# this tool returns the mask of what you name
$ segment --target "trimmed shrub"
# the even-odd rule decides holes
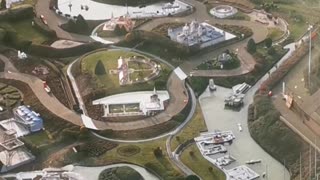
[[[200,180],[198,176],[194,175],[190,175],[186,177],[186,180]]]
[[[1,0],[0,9],[1,10],[7,9],[6,8],[6,0]]]
[[[10,9],[4,10],[0,12],[0,21],[2,20],[13,21],[22,20],[28,18],[30,18],[34,16],[33,6],[32,5],[24,4]]]
[[[77,56],[82,55],[88,52],[101,48],[105,47],[108,45],[104,45],[98,42],[90,42],[92,43],[88,43],[84,44],[74,47],[69,48],[61,49],[54,48],[50,46],[42,45],[32,44],[29,49],[29,53],[31,53],[31,54],[43,57],[55,58],[59,58]]]
[[[90,30],[89,26],[87,22],[83,17],[82,15],[78,15],[76,19],[77,20],[69,20],[66,24],[62,24],[61,27],[63,29],[66,31],[74,33],[82,34],[86,35],[90,34]]]
[[[252,38],[248,41],[247,46],[247,50],[249,53],[253,53],[256,52],[256,43],[255,42]]]
[[[95,70],[95,74],[98,75],[105,75],[106,73],[105,67],[103,63],[102,64],[101,60],[99,60],[96,65]]]
[[[136,171],[130,167],[126,166],[122,166],[124,167],[117,167],[106,169],[101,172],[99,176],[99,180],[135,180],[143,180],[143,177]]]
[[[268,49],[269,48],[272,46],[272,39],[271,38],[267,38],[266,40],[265,38],[265,45]]]

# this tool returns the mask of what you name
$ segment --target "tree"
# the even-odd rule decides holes
[[[161,147],[156,147],[158,148],[154,149],[154,154],[157,158],[162,157],[163,154],[162,151]]]
[[[272,46],[272,39],[271,38],[267,38],[266,40],[265,38],[265,45],[268,49],[269,48]]]
[[[198,176],[194,175],[190,175],[186,177],[186,180],[200,180]]]
[[[193,151],[189,151],[189,155],[192,156],[194,156],[194,152]]]
[[[247,50],[249,53],[253,53],[256,52],[256,43],[255,42],[252,38],[248,41],[247,46]]]
[[[271,56],[276,54],[276,49],[275,51],[274,47],[272,47],[268,50],[268,54],[271,55]]]
[[[96,65],[95,70],[95,74],[98,75],[105,75],[106,73],[106,71],[104,65],[101,61],[102,60],[99,60]]]
[[[83,17],[82,15],[78,15],[75,23],[75,28],[79,30],[84,33],[90,32],[89,31],[89,27],[86,21]]]
[[[213,170],[214,169],[210,166],[211,167],[208,167],[209,172],[212,172]]]
[[[1,0],[0,9],[2,10],[6,9],[6,0]]]

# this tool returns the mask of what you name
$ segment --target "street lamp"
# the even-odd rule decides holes
[[[310,24],[308,28],[309,34],[309,52],[308,67],[308,80],[309,90],[311,87],[311,53],[312,39],[311,41],[312,30],[313,26],[311,25]]]

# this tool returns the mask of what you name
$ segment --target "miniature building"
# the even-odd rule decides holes
[[[104,105],[104,117],[129,116],[133,116],[142,115],[147,116],[152,115],[165,109],[165,101],[169,100],[169,95],[167,91],[156,91],[154,88],[154,91],[143,91],[117,94],[93,101],[93,105]]]
[[[117,27],[121,29],[123,29],[127,32],[129,32],[133,30],[135,22],[131,20],[131,19],[128,15],[124,16],[121,16],[117,18],[114,18],[113,15],[112,15],[110,20],[105,23],[103,27],[103,31],[115,31]]]
[[[119,80],[119,84],[122,85],[126,84],[128,80],[128,65],[126,61],[121,57],[119,57],[118,62],[118,66]]]
[[[200,48],[208,47],[229,39],[231,39],[237,37],[229,33],[228,32],[228,36],[226,36],[226,32],[206,23],[199,23],[196,21],[192,21],[189,25],[185,23],[185,26],[176,28],[175,29],[169,28],[168,31],[168,35],[170,39],[179,43],[185,45],[189,47],[196,46],[200,46]]]
[[[18,107],[13,110],[14,118],[15,116],[16,121],[22,124],[28,128],[31,132],[35,132],[41,130],[43,127],[43,120],[38,113],[37,113],[33,111],[28,107],[23,105]]]
[[[218,58],[218,62],[224,63],[232,59],[232,58],[229,54],[225,53],[223,53],[219,55]]]

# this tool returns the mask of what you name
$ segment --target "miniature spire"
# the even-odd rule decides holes
[[[155,85],[154,87],[153,94],[156,95],[157,93]]]

